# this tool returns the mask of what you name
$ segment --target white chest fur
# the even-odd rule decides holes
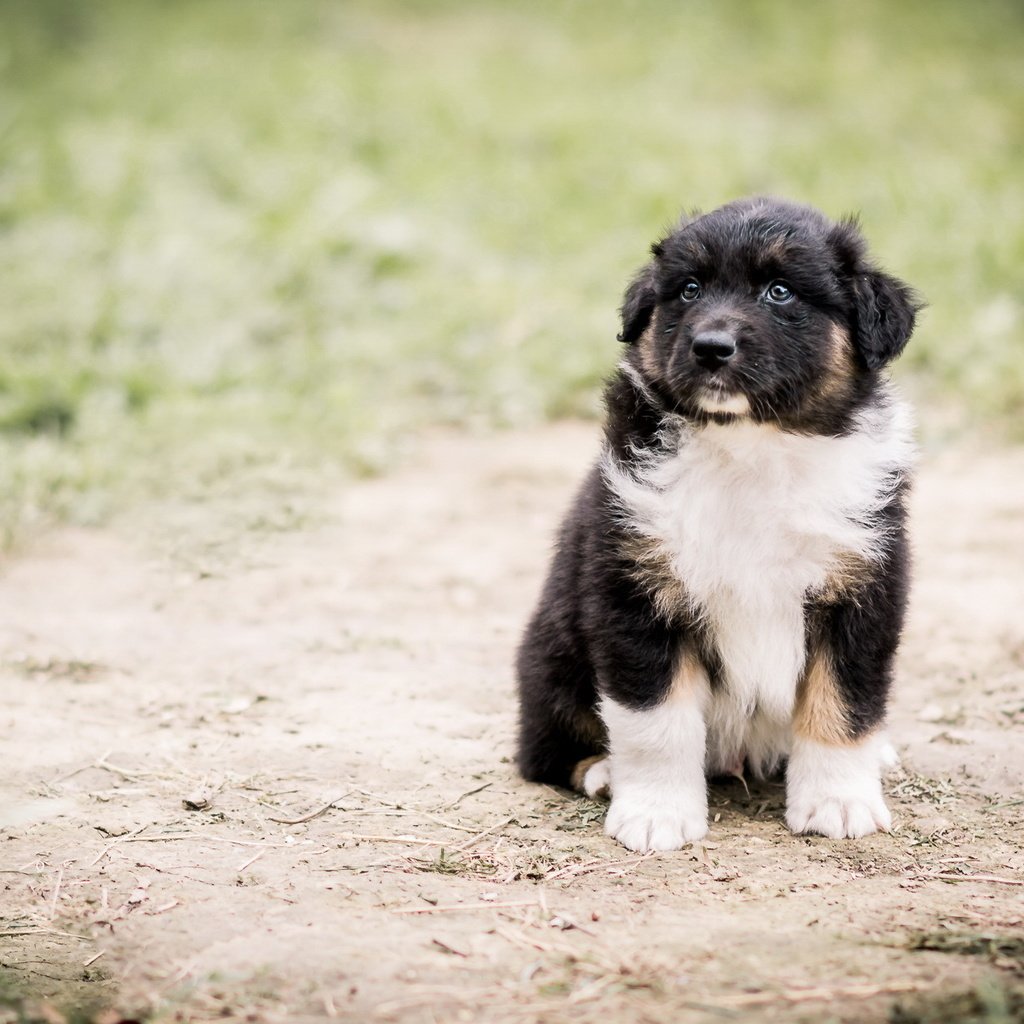
[[[912,458],[908,412],[895,400],[864,414],[851,435],[836,438],[799,435],[747,421],[696,428],[680,422],[668,454],[654,455],[627,469],[609,457],[605,462],[605,475],[632,530],[655,542],[681,583],[694,612],[706,620],[721,658],[724,679],[708,710],[709,767],[729,770],[745,755],[766,770],[784,754],[797,684],[805,659],[804,606],[806,595],[823,585],[839,559],[852,555],[867,559],[877,558],[883,539],[871,516],[890,495],[895,473],[907,467]]]

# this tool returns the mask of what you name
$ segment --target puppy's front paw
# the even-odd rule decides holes
[[[889,831],[893,823],[884,800],[880,779],[880,768],[889,747],[882,737],[871,737],[855,746],[832,746],[799,739],[794,745],[787,770],[787,796],[786,823],[794,833],[817,833],[833,839],[863,837],[879,830]]]
[[[687,808],[680,806],[652,805],[642,801],[614,795],[605,823],[605,832],[629,849],[640,853],[676,850],[705,836],[708,830],[706,811],[702,808]]]
[[[880,794],[860,797],[834,798],[823,796],[816,800],[791,802],[786,811],[786,823],[795,834],[816,833],[833,839],[862,837],[878,831],[890,831],[892,823],[891,815]]]

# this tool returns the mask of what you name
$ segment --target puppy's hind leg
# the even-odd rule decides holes
[[[520,649],[518,660],[519,694],[519,728],[517,760],[519,770],[524,779],[577,789],[576,768],[583,762],[606,752],[606,733],[595,709],[597,699],[589,663],[562,636],[552,640],[548,623],[542,621],[532,624]]]
[[[574,789],[592,799],[610,798],[610,760],[607,754],[598,754],[580,761],[573,770],[571,780]]]
[[[577,769],[580,765],[600,759],[602,743],[600,737],[602,730],[596,715],[590,716],[592,721],[588,723],[583,716],[574,716],[575,721],[547,703],[526,705],[525,701],[521,706],[517,760],[520,773],[527,780],[583,790]]]

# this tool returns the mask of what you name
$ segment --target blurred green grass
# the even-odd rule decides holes
[[[213,481],[254,480],[284,464],[375,470],[422,424],[503,425],[595,412],[599,385],[615,358],[615,311],[622,285],[652,239],[686,207],[710,207],[744,193],[771,192],[814,203],[834,215],[857,210],[881,262],[919,288],[930,304],[900,371],[928,406],[953,407],[957,425],[993,425],[1024,437],[1024,144],[1024,11],[1018,3],[738,2],[543,3],[268,0],[0,0],[0,540],[56,518],[100,519],[129,494],[204,490]]]

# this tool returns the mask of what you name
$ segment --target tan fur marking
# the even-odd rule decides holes
[[[849,396],[856,373],[856,365],[853,347],[848,332],[838,324],[832,323],[828,331],[826,340],[828,361],[816,386],[807,396],[804,407],[805,413],[827,412],[830,408],[845,401]]]
[[[571,785],[573,789],[580,793],[585,794],[584,782],[586,774],[589,768],[605,759],[607,754],[599,754],[584,759],[578,762],[571,773]],[[594,794],[597,796],[607,795],[606,791],[606,787]]]
[[[573,723],[577,736],[584,742],[594,747],[603,749],[607,747],[607,732],[603,723],[597,713],[589,710],[581,710],[575,715]]]
[[[659,375],[654,343],[654,328],[651,324],[643,333],[637,343],[643,375],[648,379],[656,379]]]
[[[848,746],[856,741],[851,737],[847,710],[836,681],[830,657],[826,652],[819,651],[814,654],[798,687],[796,707],[793,722],[794,732],[798,736],[821,743]]]
[[[671,561],[657,542],[649,538],[631,534],[623,543],[621,549],[624,558],[632,564],[631,575],[647,592],[659,613],[665,620],[674,621],[686,604],[686,595],[682,583],[672,568]]]
[[[866,558],[853,553],[848,552],[838,555],[823,584],[812,592],[814,599],[826,604],[834,603],[849,596],[868,576],[871,564]]]
[[[696,655],[691,650],[683,650],[680,654],[673,676],[668,696],[668,700],[692,696],[694,690],[707,680],[706,672]]]
[[[829,327],[824,343],[827,347],[827,363],[815,387],[806,396],[802,411],[805,416],[828,413],[834,406],[843,404],[850,396],[856,373],[855,353],[849,334],[843,327],[833,322]]]
[[[856,368],[853,346],[848,331],[834,322],[829,329],[830,367],[820,390],[821,398],[831,398],[841,395],[849,389],[852,383]]]
[[[837,323],[833,322],[829,330],[829,336],[832,347],[832,355],[838,372],[845,376],[851,375],[855,367],[854,347],[848,330]]]

